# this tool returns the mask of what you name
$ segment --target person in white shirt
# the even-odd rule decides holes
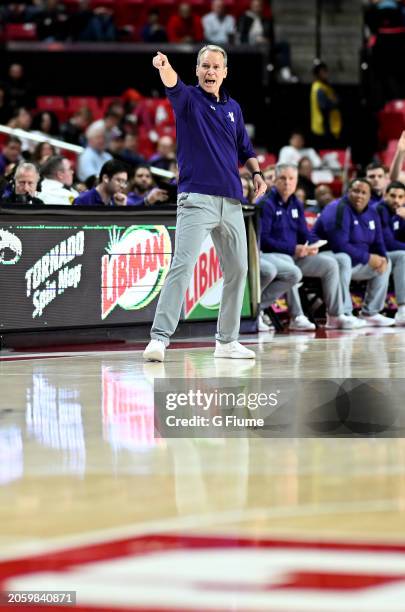
[[[77,170],[77,174],[80,180],[84,181],[89,177],[94,175],[99,176],[101,169],[106,162],[112,159],[111,154],[106,151],[105,129],[102,127],[92,125],[86,130],[87,145],[83,152],[79,157]]]
[[[235,18],[231,15],[226,13],[226,10],[224,0],[212,0],[211,11],[202,17],[202,23],[204,31],[204,37],[206,41],[213,44],[224,45],[234,42],[236,29]]]
[[[289,145],[285,146],[280,150],[277,164],[290,164],[298,166],[300,160],[304,157],[310,158],[313,168],[317,168],[321,167],[322,163],[321,159],[317,153],[313,148],[305,148],[305,140],[303,134],[299,132],[292,132],[289,142]]]
[[[41,174],[43,178],[41,185],[41,191],[40,196],[44,204],[53,205],[72,205],[73,201],[79,195],[77,191],[72,188],[74,172],[70,160],[60,155],[56,155],[49,158],[41,168]]]

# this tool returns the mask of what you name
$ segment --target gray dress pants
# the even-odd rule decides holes
[[[241,204],[239,200],[223,197],[192,193],[180,193],[177,200],[178,205],[175,244],[175,250],[172,263],[160,295],[151,332],[151,338],[162,341],[167,346],[178,324],[184,299],[203,241],[210,233],[217,253],[223,275],[223,289],[217,327],[216,339],[224,344],[238,339],[242,305],[248,266],[246,233]]]

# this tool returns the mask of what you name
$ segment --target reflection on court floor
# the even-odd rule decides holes
[[[162,438],[154,424],[154,379],[159,378],[231,378],[240,380],[290,378],[405,378],[405,332],[397,330],[376,331],[247,337],[258,358],[252,363],[212,359],[212,344],[203,339],[168,351],[165,364],[143,364],[140,348],[123,344],[120,349],[0,354],[0,589],[74,590],[78,592],[78,610],[290,610],[318,612],[400,611],[405,600],[405,445],[404,439],[248,438]]]

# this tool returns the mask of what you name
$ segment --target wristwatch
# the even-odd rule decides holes
[[[251,176],[253,180],[253,178],[254,176],[258,174],[258,176],[259,174],[264,181],[264,176],[262,171],[256,171],[254,172],[253,172]]]

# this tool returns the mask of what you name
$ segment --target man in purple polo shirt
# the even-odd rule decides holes
[[[128,180],[128,168],[126,164],[117,160],[109,160],[101,167],[99,184],[94,188],[81,193],[74,201],[73,205],[86,207],[99,206],[128,206],[125,190]]]
[[[359,178],[353,180],[350,184],[346,195],[341,199],[326,206],[313,227],[313,233],[318,237],[329,241],[328,245],[335,254],[348,253],[352,265],[341,270],[341,282],[345,314],[350,316],[352,312],[352,302],[350,292],[350,280],[367,280],[367,288],[360,316],[369,326],[384,327],[393,325],[395,320],[381,314],[386,296],[392,264],[388,258],[383,236],[379,215],[375,208],[369,205],[371,200],[372,187],[367,179]]]
[[[144,352],[144,358],[151,361],[163,361],[166,347],[178,324],[183,300],[203,241],[210,233],[220,260],[224,282],[216,336],[215,357],[238,359],[252,359],[256,354],[237,342],[247,269],[247,254],[246,235],[241,203],[243,195],[237,163],[245,164],[252,174],[256,199],[265,193],[266,185],[253,149],[246,132],[240,107],[221,86],[227,75],[227,54],[220,46],[206,45],[198,52],[196,71],[198,86],[186,86],[178,77],[165,55],[158,52],[152,63],[159,73],[176,116],[177,142],[177,154],[179,166],[178,206],[175,255],[160,296],[151,332],[151,340]]]

